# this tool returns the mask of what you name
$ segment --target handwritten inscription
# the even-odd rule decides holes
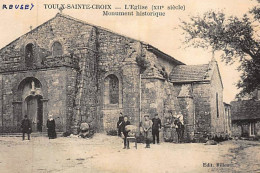
[[[32,10],[34,8],[34,4],[32,3],[30,4],[3,4],[2,6],[2,10]]]

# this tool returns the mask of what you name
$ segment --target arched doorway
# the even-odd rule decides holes
[[[27,97],[26,98],[24,101],[24,110],[27,115],[32,121],[32,130],[35,131],[42,132],[43,120],[43,109],[42,96],[38,95],[35,96],[31,95]]]
[[[30,120],[31,120],[32,124],[32,131],[35,132],[42,132],[43,130],[43,124],[44,120],[43,111],[43,100],[42,85],[40,81],[36,78],[32,77],[28,77],[23,80],[20,83],[18,87],[19,94],[22,101],[21,107],[22,115],[22,116],[27,115]]]

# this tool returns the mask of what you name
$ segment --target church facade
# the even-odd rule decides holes
[[[156,112],[163,121],[174,112],[180,112],[184,115],[185,133],[185,138],[190,139],[199,138],[203,136],[220,134],[225,135],[224,125],[223,86],[216,61],[212,60],[209,64],[194,66],[188,66],[154,47],[146,43],[120,35],[103,28],[95,26],[63,14],[58,13],[55,17],[15,40],[0,50],[0,132],[19,132],[22,118],[26,114],[32,121],[33,131],[46,131],[46,123],[48,114],[52,114],[56,122],[57,131],[76,133],[79,126],[82,122],[88,122],[91,128],[98,132],[116,130],[116,124],[120,112],[129,117],[131,123],[139,126],[143,118],[147,113],[152,119]]]

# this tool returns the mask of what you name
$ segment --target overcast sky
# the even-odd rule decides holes
[[[131,16],[127,17],[111,16],[103,16],[102,11],[104,10],[87,10],[65,9],[63,13],[71,16],[116,32],[136,39],[144,41],[158,48],[164,52],[187,64],[201,64],[208,63],[212,57],[211,50],[207,50],[191,48],[184,49],[182,42],[183,36],[181,35],[182,31],[179,29],[180,19],[186,20],[191,16],[199,14],[209,10],[221,10],[223,9],[226,14],[231,15],[241,16],[256,4],[256,1],[246,0],[171,0],[167,1],[151,0],[118,0],[100,1],[94,0],[90,1],[84,0],[65,0],[61,1],[57,0],[30,0],[1,0],[0,5],[0,32],[1,36],[0,45],[1,48],[30,30],[30,25],[34,28],[55,16],[58,11],[57,9],[45,9],[43,4],[108,4],[112,5],[112,8],[117,7],[123,8],[126,5],[148,5],[150,9],[152,4],[157,5],[163,5],[166,7],[169,5],[185,5],[185,11],[171,11],[163,10],[167,15],[163,17],[152,17],[148,16],[142,17]],[[221,74],[224,86],[224,101],[229,102],[234,99],[235,96],[238,91],[234,85],[239,79],[239,73],[235,70],[237,65],[227,66],[220,60],[219,53],[215,54],[215,56],[219,64]],[[2,10],[2,5],[17,4],[27,4],[32,2],[35,6],[31,11],[21,10]],[[121,11],[119,10],[109,10],[112,11]]]

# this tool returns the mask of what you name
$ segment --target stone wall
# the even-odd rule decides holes
[[[7,74],[8,75],[2,75],[2,79],[0,82],[2,85],[1,93],[2,93],[0,100],[1,100],[2,104],[1,106],[2,116],[3,125],[1,130],[12,131],[16,131],[17,129],[17,124],[20,122],[15,121],[15,119],[13,107],[13,101],[12,84],[15,83],[15,77]],[[18,120],[20,119],[18,118],[17,118]]]
[[[37,79],[41,82],[42,86],[43,108],[43,130],[47,130],[46,129],[47,114],[53,114],[56,122],[57,131],[67,131],[66,123],[67,125],[67,113],[65,108],[72,107],[72,105],[67,103],[67,89],[66,91],[67,72],[72,69],[64,67],[62,68],[47,70],[32,71],[21,73],[18,72],[14,73],[7,73],[2,75],[2,79],[1,81],[3,89],[2,90],[2,99],[0,99],[3,104],[1,104],[2,115],[3,121],[3,126],[2,132],[20,131],[20,124],[23,117],[22,106],[24,101],[19,93],[18,89],[19,83],[28,77],[33,77]],[[34,126],[35,124],[35,117],[30,117]]]
[[[96,29],[94,28],[89,32],[87,31],[86,33],[82,34],[81,41],[79,45],[79,50],[75,51],[75,55],[79,57],[79,70],[77,74],[76,83],[76,93],[74,109],[73,124],[74,129],[73,133],[77,134],[77,130],[81,123],[86,122],[91,126],[90,128],[94,130],[96,128],[97,120],[97,109],[96,111],[97,103],[97,44],[96,39],[97,41]]]
[[[192,89],[192,85],[190,84],[182,84],[180,92],[178,96],[177,96],[180,109],[183,116],[184,126],[184,140],[188,142],[193,141],[195,128],[194,129],[195,124],[194,103]]]
[[[211,130],[211,101],[210,103],[211,97],[211,91],[210,89],[211,87],[209,83],[194,83],[193,86],[193,94],[195,109],[195,138],[200,139],[198,138],[202,138],[207,135],[210,134]]]
[[[44,101],[44,122],[46,119],[47,113],[52,113],[56,119],[57,129],[60,131],[65,131],[69,130],[76,112],[72,110],[76,104],[75,99],[80,87],[86,84],[85,87],[84,93],[89,96],[96,90],[96,81],[94,81],[96,68],[97,68],[95,62],[96,57],[94,52],[96,48],[96,33],[94,27],[67,17],[57,14],[57,16],[24,35],[15,40],[5,47],[0,50],[0,64],[1,62],[0,72],[5,72],[3,76],[3,87],[12,88],[19,85],[19,82],[11,81],[15,78],[19,81],[26,77],[31,77],[36,76],[40,81],[45,80],[47,84],[46,95],[43,99]],[[4,118],[2,125],[4,124],[9,127],[13,126],[11,129],[19,130],[19,123],[22,117],[19,115],[21,111],[21,100],[17,100],[16,94],[5,89],[1,95],[2,99],[1,99],[1,119]],[[88,103],[89,105],[82,105],[81,113],[79,119],[86,119],[86,114],[89,117],[96,117],[95,113],[96,103],[95,96],[85,97],[81,103]],[[33,61],[32,66],[27,66],[25,62],[25,46],[28,44],[33,44]],[[56,41],[61,43],[63,52],[62,56],[52,56],[52,44]],[[81,75],[82,70],[85,75],[85,83],[78,82],[83,80]],[[90,87],[87,85],[94,86],[90,82],[95,82],[94,87]],[[88,48],[88,52],[86,50],[81,48]],[[82,63],[85,66],[83,71]],[[56,109],[52,109],[53,105]],[[11,74],[6,74],[8,71]]]
[[[211,82],[211,87],[210,85],[211,91],[211,95],[210,93],[211,99],[210,98],[211,104],[211,132],[215,133],[215,134],[224,136],[228,133],[225,132],[225,120],[224,113],[223,94],[223,90],[221,78],[219,75],[219,72],[217,68],[216,62],[213,62],[215,67],[214,68],[213,74]]]
[[[98,44],[97,48],[98,52],[98,73],[97,78],[98,82],[98,102],[97,113],[100,120],[99,129],[107,131],[114,130],[116,129],[116,122],[118,121],[119,113],[121,112],[125,115],[129,116],[130,122],[134,124],[138,125],[139,119],[139,107],[140,89],[139,68],[136,63],[136,57],[141,54],[141,43],[137,41],[100,29],[97,29],[97,40]],[[119,104],[113,105],[105,104],[104,99],[104,81],[107,76],[112,74],[118,77],[119,83]]]
[[[79,22],[62,17],[58,15],[54,18],[33,30],[15,40],[5,47],[1,49],[0,54],[0,60],[1,64],[0,71],[20,71],[24,70],[46,68],[51,67],[68,66],[76,68],[77,66],[77,58],[72,56],[73,53],[76,49],[81,43],[82,39],[78,39],[87,32],[91,32],[92,27]],[[29,67],[25,65],[25,46],[30,43],[33,44],[33,49],[34,53],[33,60],[33,66]],[[61,43],[63,51],[63,56],[59,57],[53,57],[51,49],[52,49],[52,44],[56,41]]]

